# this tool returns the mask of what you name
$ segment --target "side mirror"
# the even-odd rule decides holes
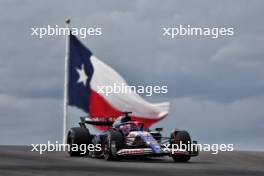
[[[163,131],[163,128],[155,128],[155,132],[156,131],[160,132]]]
[[[140,126],[140,130],[143,130],[144,128],[144,124],[143,122]]]

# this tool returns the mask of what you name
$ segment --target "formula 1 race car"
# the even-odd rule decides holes
[[[70,129],[68,133],[67,140],[67,144],[69,144],[70,148],[68,152],[70,156],[77,156],[84,155],[97,158],[103,158],[107,160],[118,160],[124,158],[136,156],[137,157],[171,156],[175,162],[186,162],[193,156],[198,156],[198,148],[194,146],[195,150],[176,148],[174,144],[182,144],[196,146],[197,141],[191,141],[191,137],[187,131],[175,130],[172,131],[170,137],[163,137],[161,134],[162,128],[157,128],[153,131],[144,128],[144,123],[132,120],[132,118],[128,115],[132,112],[125,112],[123,116],[118,117],[115,121],[96,121],[85,117],[81,117],[80,127],[75,127]],[[71,147],[74,144],[79,145],[84,144],[88,145],[91,144],[96,145],[100,144],[101,147],[101,151],[89,151],[82,153],[78,150],[72,150]],[[108,126],[109,129],[97,134],[91,134],[85,124],[97,125],[102,126]]]

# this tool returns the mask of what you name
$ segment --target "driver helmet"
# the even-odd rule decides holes
[[[121,116],[117,118],[113,124],[113,128],[117,128],[122,124],[124,123],[132,120],[130,116]]]
[[[124,135],[128,135],[132,128],[131,129],[131,124],[124,124],[120,126],[120,129]]]

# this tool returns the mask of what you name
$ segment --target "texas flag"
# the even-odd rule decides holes
[[[110,117],[115,118],[123,114],[122,112],[128,111],[132,113],[131,117],[135,120],[144,122],[146,128],[150,127],[151,125],[165,117],[168,114],[169,106],[168,102],[153,104],[146,101],[140,96],[134,92],[122,93],[118,94],[116,93],[106,94],[99,90],[99,87],[119,85],[128,86],[126,82],[118,72],[100,60],[73,35],[70,35],[69,58],[69,72],[68,79],[69,77],[68,92],[68,105],[71,105],[81,109],[87,113],[90,118],[103,119]],[[102,127],[97,127],[97,129],[105,129]]]

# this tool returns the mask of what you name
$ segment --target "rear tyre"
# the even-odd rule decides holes
[[[70,129],[67,136],[67,144],[69,144],[69,147],[68,152],[70,156],[87,156],[89,152],[87,150],[85,151],[83,150],[88,148],[87,147],[87,145],[91,144],[91,142],[92,138],[88,129],[87,128],[75,127],[74,127]],[[80,146],[82,145],[83,147]],[[85,144],[86,146],[84,146]]]
[[[105,139],[104,138],[102,149],[103,147],[103,153],[104,159],[108,161],[113,160],[119,160],[120,158],[117,154],[118,151],[123,148],[123,136],[120,131],[114,130],[110,130],[108,134]]]
[[[178,144],[179,147],[180,145],[180,143],[187,145],[186,146],[191,143],[191,138],[188,132],[186,131],[174,131],[171,135],[171,144]],[[186,162],[190,160],[190,155],[176,155],[172,155],[173,160],[176,162]],[[188,151],[189,153],[190,154],[190,151]]]

